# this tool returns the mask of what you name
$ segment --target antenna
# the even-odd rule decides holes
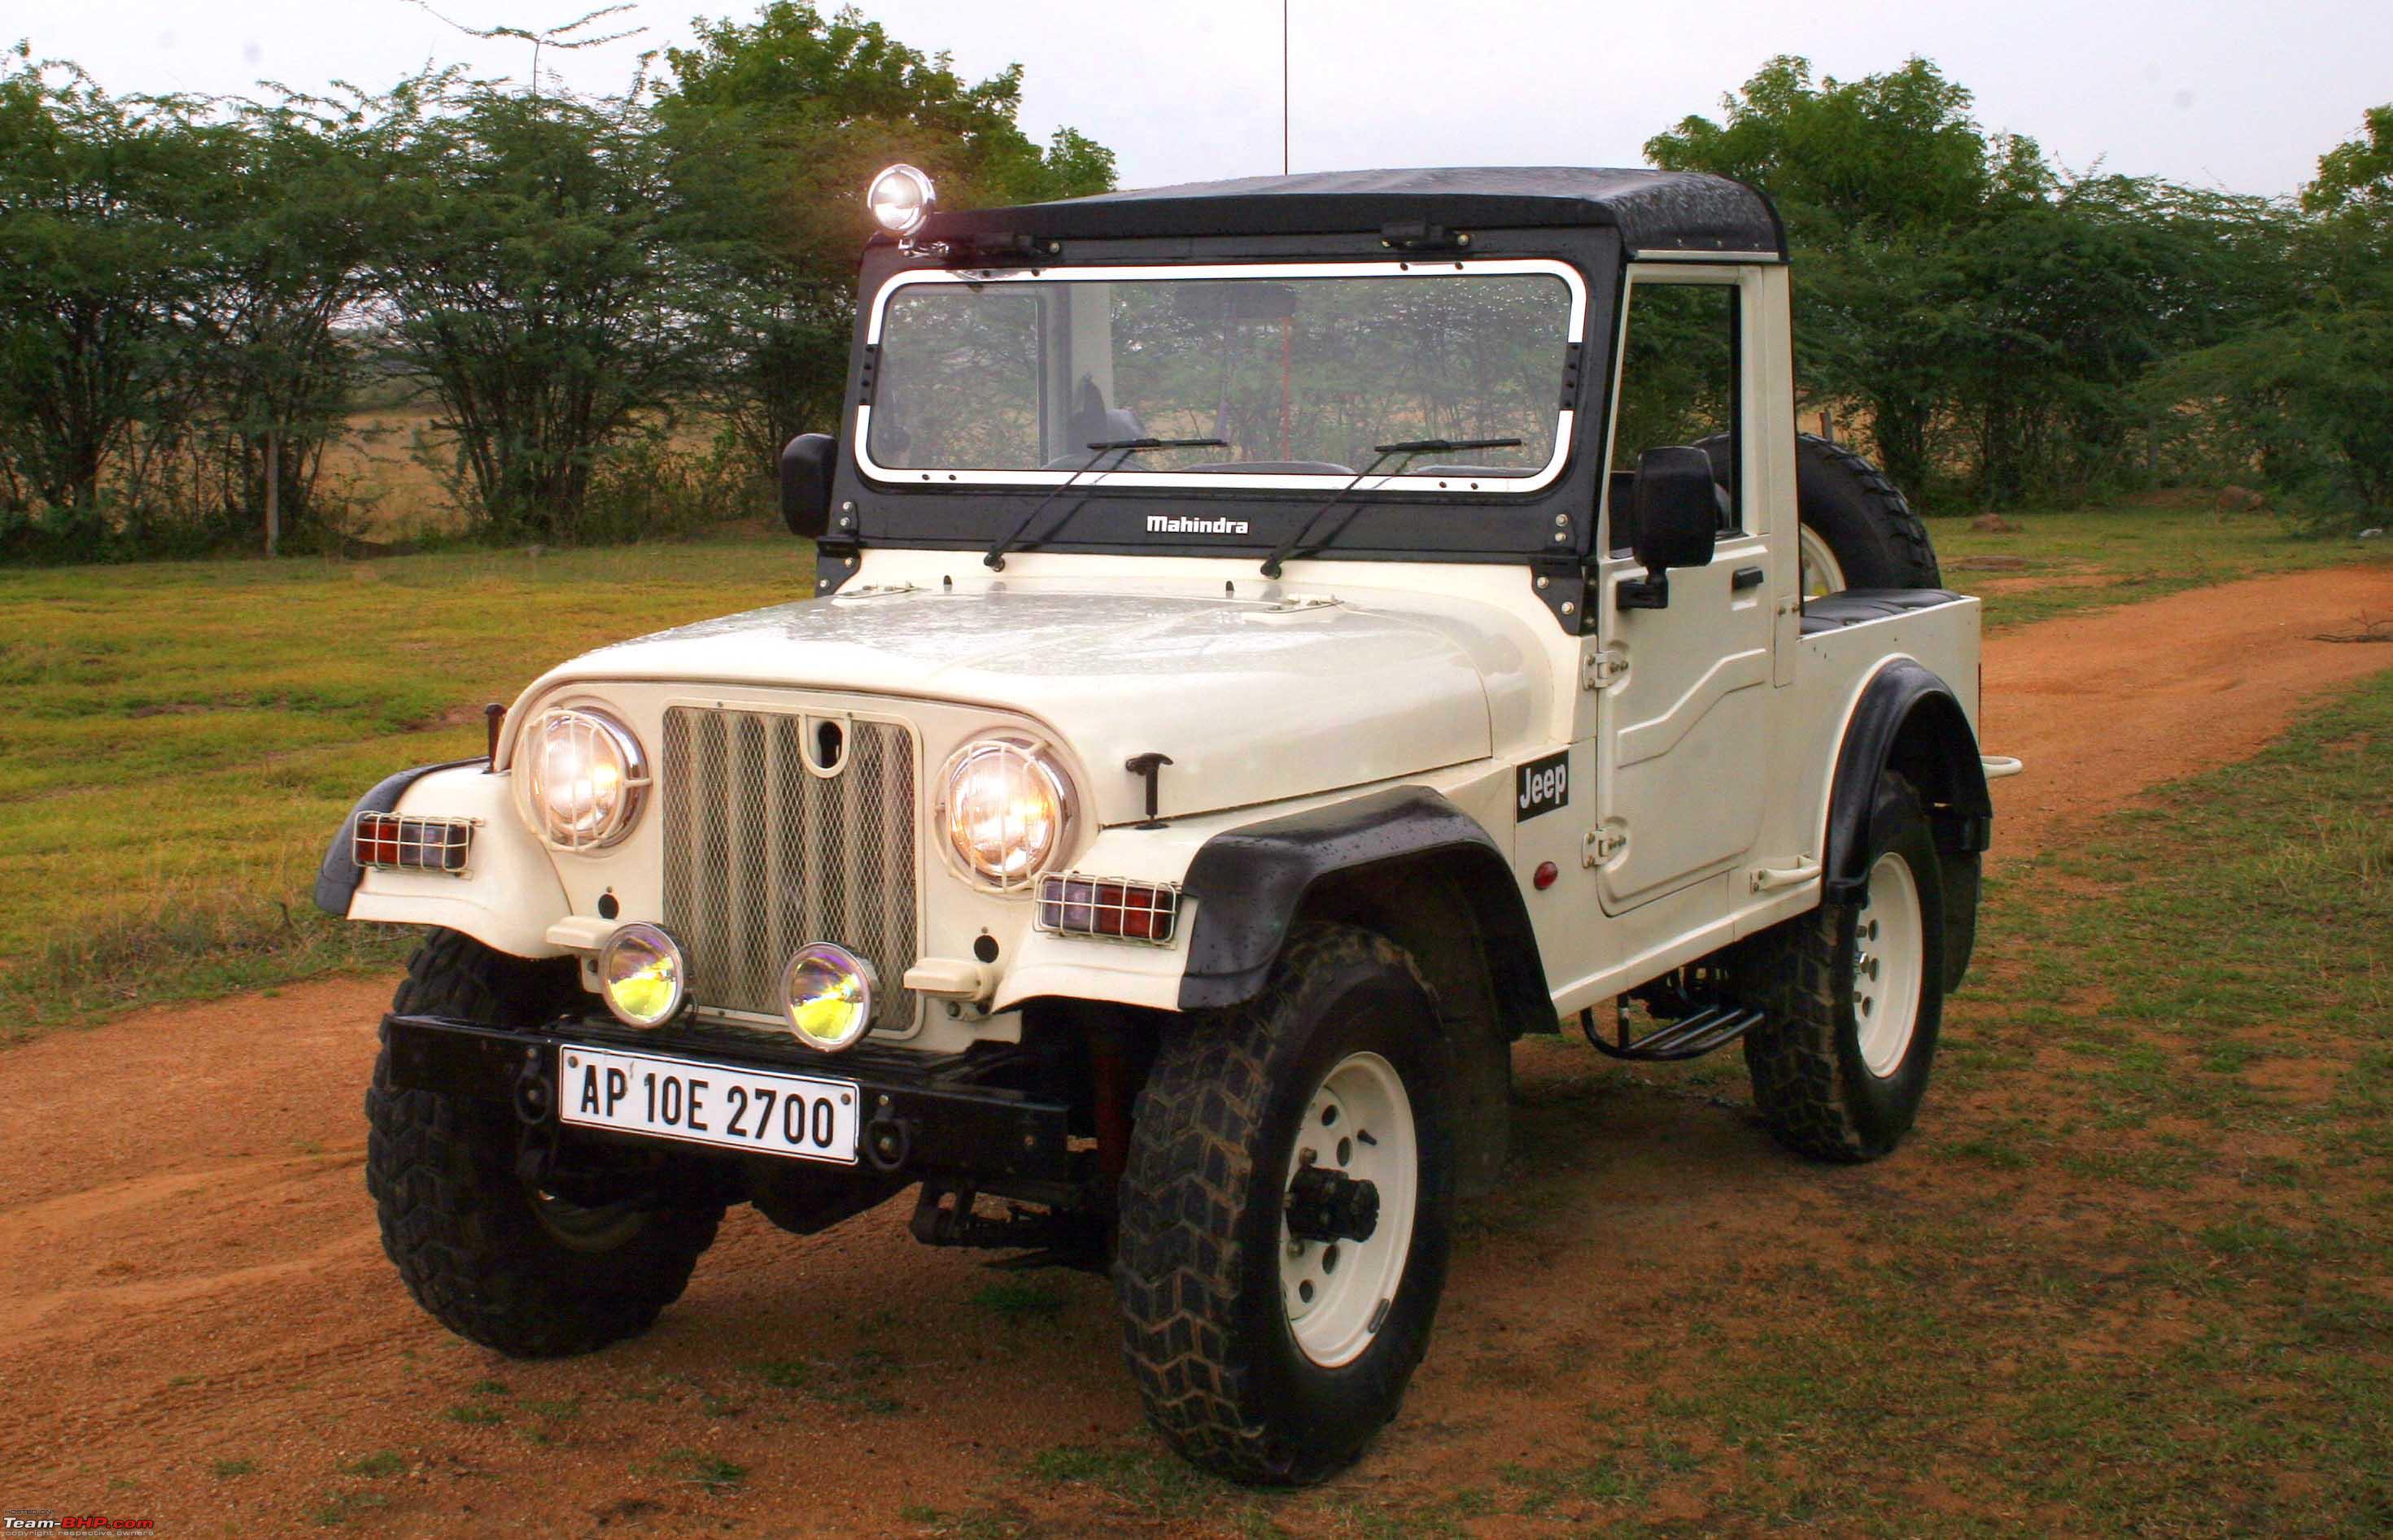
[[[1283,0],[1283,176],[1289,174],[1289,10],[1291,0]]]

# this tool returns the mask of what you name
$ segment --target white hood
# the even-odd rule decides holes
[[[1179,817],[1409,775],[1488,756],[1492,748],[1490,698],[1473,651],[1512,663],[1497,672],[1517,679],[1519,649],[1451,617],[1340,603],[1280,603],[1181,595],[1013,589],[1001,582],[975,591],[870,592],[781,606],[680,628],[593,652],[552,672],[535,690],[570,680],[689,681],[869,693],[977,704],[1027,715],[1047,725],[1086,765],[1100,822],[1114,825],[1144,817],[1144,783],[1120,768],[1130,757],[1157,751],[1173,762],[1159,777],[1160,813]]]

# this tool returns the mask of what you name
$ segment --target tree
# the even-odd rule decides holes
[[[870,228],[860,193],[874,171],[901,159],[926,169],[949,204],[1028,202],[1105,190],[1113,186],[1113,154],[1071,128],[1059,129],[1042,150],[1019,129],[1021,67],[967,85],[945,54],[926,55],[897,41],[850,7],[827,18],[813,5],[774,0],[752,21],[700,23],[693,47],[668,50],[656,111],[668,134],[672,186],[683,216],[683,250],[706,268],[718,308],[708,317],[716,362],[708,398],[734,422],[746,453],[767,466],[789,437],[835,418],[844,376],[857,251]]]
[[[2297,281],[2287,305],[2210,347],[2189,353],[2155,373],[2146,393],[2193,424],[2229,466],[2256,466],[2268,482],[2308,512],[2321,530],[2352,528],[2393,514],[2393,103],[2368,111],[2360,136],[2327,151],[2299,201],[2310,220],[2293,231],[2285,251]]]
[[[158,418],[177,363],[176,336],[196,298],[198,278],[190,247],[193,189],[207,182],[212,147],[189,101],[179,98],[113,98],[73,67],[33,60],[21,44],[0,73],[0,450],[18,512],[45,508],[61,513],[74,541],[95,542],[103,527],[102,479],[111,457],[127,449],[138,424]]]
[[[388,356],[425,383],[441,410],[436,425],[453,436],[462,481],[481,524],[499,536],[578,539],[594,470],[608,448],[664,422],[699,385],[700,321],[712,305],[681,245],[661,144],[649,113],[634,98],[533,97],[483,85],[444,85],[440,90],[400,93],[394,133],[403,173],[394,181],[389,238],[371,259]]]
[[[1813,78],[1808,59],[1780,56],[1722,102],[1722,122],[1693,115],[1646,143],[1647,155],[1660,167],[1714,172],[1754,183],[1777,202],[1798,256],[1797,335],[1799,374],[1811,393],[1854,403],[1867,421],[1877,458],[1891,476],[1916,492],[1930,479],[1940,411],[1950,403],[1952,348],[1963,317],[1957,302],[1966,281],[1955,264],[1961,237],[2000,213],[2037,202],[2052,179],[2033,140],[1987,134],[1970,118],[1971,94],[1917,57],[1892,72],[1852,82]]]

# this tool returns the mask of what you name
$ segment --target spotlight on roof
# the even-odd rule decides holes
[[[935,202],[935,188],[926,174],[912,165],[900,163],[880,172],[870,185],[866,200],[882,227],[901,238],[910,237],[923,225]]]

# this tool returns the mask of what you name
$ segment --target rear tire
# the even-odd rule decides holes
[[[1860,904],[1829,904],[1774,927],[1743,946],[1732,967],[1741,998],[1765,1011],[1768,1023],[1744,1038],[1756,1103],[1773,1136],[1786,1147],[1814,1158],[1850,1164],[1890,1154],[1916,1119],[1932,1068],[1944,988],[1944,900],[1940,860],[1929,820],[1916,790],[1899,775],[1889,771],[1879,780],[1869,830],[1867,894]]]
[[[1797,435],[1797,497],[1803,549],[1803,597],[1813,598],[1842,588],[1941,588],[1941,572],[1926,527],[1901,492],[1874,463],[1857,452],[1815,435]],[[1728,472],[1726,436],[1717,435],[1700,441],[1724,485]]]
[[[514,1357],[539,1358],[582,1353],[645,1331],[685,1288],[697,1259],[712,1244],[725,1208],[688,1165],[664,1157],[620,1169],[577,1173],[572,1200],[525,1179],[522,1163],[530,1132],[505,1101],[393,1087],[386,1047],[365,1100],[368,1121],[367,1184],[376,1205],[384,1247],[416,1302],[456,1334]],[[537,1025],[582,1001],[572,961],[535,962],[501,954],[458,933],[439,931],[420,946],[394,999],[393,1012],[451,1016],[498,1027]]]
[[[1291,933],[1264,993],[1245,1007],[1193,1016],[1163,1049],[1136,1105],[1129,1167],[1122,1180],[1115,1278],[1128,1358],[1154,1427],[1192,1463],[1235,1481],[1285,1485],[1316,1482],[1350,1464],[1394,1413],[1427,1345],[1445,1275],[1455,1176],[1454,1142],[1445,1121],[1452,1082],[1432,995],[1408,957],[1382,938],[1349,926],[1314,925]],[[1308,1166],[1370,1181],[1380,1204],[1368,1236],[1301,1241],[1288,1228],[1288,1188]]]

